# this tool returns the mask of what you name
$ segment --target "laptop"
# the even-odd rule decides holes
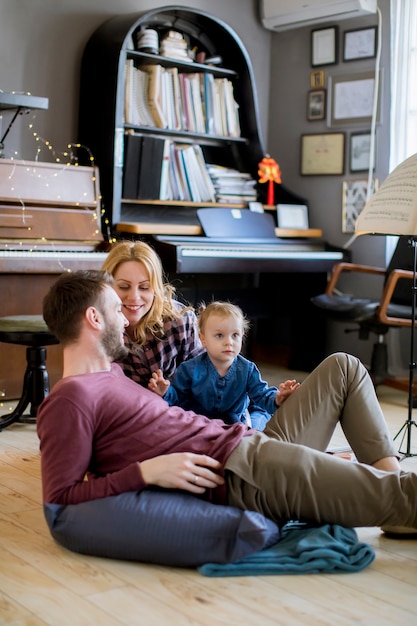
[[[197,210],[197,216],[203,229],[204,235],[212,240],[217,240],[233,242],[237,240],[242,243],[258,243],[277,242],[277,238],[275,232],[275,223],[271,214],[256,212],[249,209],[229,208],[202,208]]]

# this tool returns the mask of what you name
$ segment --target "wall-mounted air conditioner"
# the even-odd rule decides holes
[[[260,0],[260,15],[263,26],[269,30],[280,31],[310,25],[319,24],[331,20],[339,20],[358,17],[362,15],[366,15],[376,13],[377,9],[377,0]]]

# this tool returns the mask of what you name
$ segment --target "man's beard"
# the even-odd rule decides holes
[[[107,356],[113,361],[120,359],[128,355],[128,349],[121,340],[119,331],[115,325],[109,324],[107,321],[106,327],[103,333],[102,338],[102,345],[105,351]]]

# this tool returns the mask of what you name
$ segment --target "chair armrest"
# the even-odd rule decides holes
[[[381,323],[401,327],[411,327],[411,319],[409,318],[393,317],[388,315],[387,310],[391,300],[394,291],[397,284],[400,279],[406,279],[410,280],[410,305],[411,307],[413,294],[412,289],[413,272],[409,270],[396,269],[391,271],[387,280],[381,296],[380,305],[376,313],[378,319]]]
[[[338,281],[342,273],[348,271],[353,272],[373,274],[380,275],[386,275],[386,269],[380,267],[357,264],[344,262],[335,264],[332,270],[331,275],[327,284],[325,291],[326,294],[332,294],[335,290]]]

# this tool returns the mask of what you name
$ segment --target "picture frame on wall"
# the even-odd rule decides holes
[[[350,138],[349,161],[349,169],[351,173],[368,171],[370,167],[371,134],[369,130],[364,132],[359,132],[351,133]],[[372,169],[375,169],[375,163],[372,164]]]
[[[372,70],[355,74],[338,76],[329,76],[328,80],[329,84],[328,92],[330,100],[330,105],[327,109],[328,124],[330,127],[337,126],[351,126],[357,124],[371,124],[374,107],[375,74]],[[382,71],[379,75],[376,114],[376,122],[381,122],[380,107],[380,97],[382,86]]]
[[[321,120],[325,119],[326,89],[316,89],[308,91],[307,102],[307,120],[312,121],[317,120]]]
[[[311,72],[310,79],[310,85],[312,89],[324,88],[324,71],[322,70],[317,70],[313,72]]]
[[[342,231],[345,233],[355,233],[355,228],[356,220],[366,204],[368,184],[368,180],[347,180],[343,182],[343,190],[342,195],[343,199],[342,208]],[[371,195],[378,189],[379,182],[377,178],[372,180]]]
[[[343,61],[346,62],[363,59],[367,59],[376,57],[377,43],[377,26],[372,26],[367,28],[361,28],[345,31],[343,35]]]
[[[342,132],[331,132],[333,133],[311,134],[305,134],[301,136],[301,156],[300,175],[340,175],[344,173],[344,156],[345,134]]]
[[[336,64],[337,62],[337,51],[338,29],[337,25],[325,28],[311,30],[311,66],[313,67]]]

